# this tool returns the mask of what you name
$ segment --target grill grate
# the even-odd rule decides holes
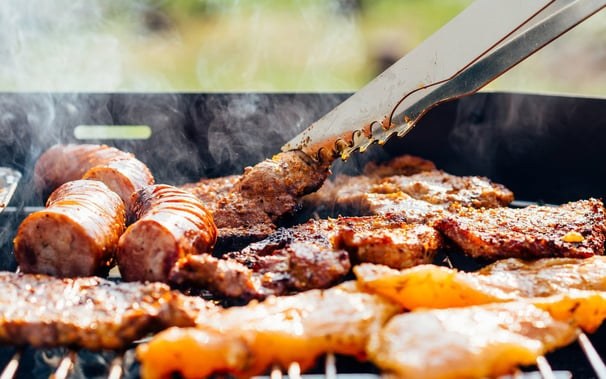
[[[288,379],[339,379],[353,378],[360,379],[377,379],[381,376],[373,373],[339,373],[337,367],[337,358],[333,353],[327,353],[324,359],[323,369],[320,373],[302,374],[299,364],[295,362],[291,363],[286,370],[277,365],[273,366],[268,376],[257,377],[253,379],[284,379],[286,374]],[[568,379],[573,378],[573,374],[566,370],[553,370],[547,358],[541,355],[536,362],[536,370],[530,371],[518,371],[512,375],[500,378],[501,379]],[[593,369],[597,379],[606,379],[606,366],[587,335],[581,332],[578,338],[579,346]],[[78,351],[69,349],[62,356],[48,358],[49,364],[53,361],[58,362],[51,376],[54,379],[66,379],[75,376],[73,372],[79,358]],[[127,371],[125,365],[128,359],[124,356],[133,350],[117,355],[111,360],[105,378],[110,379],[120,379],[125,377]],[[17,348],[0,375],[0,379],[14,379],[18,377],[18,370],[24,355],[24,348]]]

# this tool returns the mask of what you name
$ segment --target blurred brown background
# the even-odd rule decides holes
[[[471,0],[179,0],[172,1],[150,0],[125,1],[114,0],[8,0],[0,4],[0,91],[342,91],[356,91],[388,65],[414,47],[469,4]],[[606,11],[602,11],[490,85],[487,89],[540,92],[562,92],[601,96],[606,94]]]

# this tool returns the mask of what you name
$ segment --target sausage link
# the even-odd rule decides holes
[[[125,205],[118,195],[101,182],[86,180],[77,180],[64,183],[50,195],[45,209],[31,214],[25,218],[19,227],[14,242],[14,250],[17,261],[22,271],[28,273],[41,273],[64,277],[88,276],[93,275],[106,276],[113,262],[119,238],[125,228]]]
[[[84,144],[62,144],[52,146],[41,155],[34,168],[34,181],[36,190],[44,196],[52,192],[59,186],[69,181],[80,179],[88,179],[102,181],[112,190],[119,194],[126,205],[128,211],[130,210],[132,193],[154,183],[154,179],[150,171],[144,163],[136,159],[134,155],[106,145]]]
[[[126,281],[160,281],[167,282],[169,274],[178,259],[191,254],[209,253],[217,241],[217,230],[212,215],[200,201],[194,195],[169,185],[160,184],[147,187],[136,193],[134,209],[137,221],[128,227],[125,233],[120,237],[117,254],[117,260],[121,275]]]

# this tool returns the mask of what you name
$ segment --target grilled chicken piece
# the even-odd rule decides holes
[[[121,276],[128,281],[156,281],[167,282],[170,271],[179,259],[191,254],[209,253],[215,245],[217,237],[217,231],[211,214],[198,199],[190,193],[168,185],[153,185],[145,188],[137,192],[134,209],[134,213],[137,220],[127,228],[124,234],[120,237],[116,257]]]
[[[188,297],[170,289],[167,285],[159,283],[119,283],[97,277],[83,277],[72,279],[62,279],[45,275],[19,274],[8,272],[0,272],[0,315],[0,341],[14,345],[29,345],[39,348],[66,346],[95,350],[104,349],[119,349],[127,347],[136,340],[170,326],[193,326],[208,313],[215,312],[218,308],[198,298]]]
[[[606,222],[605,211],[602,201],[595,199],[586,199],[561,205],[557,207],[532,205],[525,208],[463,209],[456,214],[444,217],[435,223],[435,227],[456,243],[464,253],[474,258],[489,260],[514,257],[530,259],[544,257],[576,257],[583,258],[604,253]]]
[[[149,342],[137,348],[137,355],[141,363],[141,375],[145,379],[170,377],[175,372],[186,378],[197,378],[206,377],[214,373],[229,373],[237,376],[248,377],[262,373],[274,363],[286,368],[292,362],[298,362],[303,371],[312,366],[318,356],[327,352],[351,355],[363,359],[365,355],[365,346],[370,335],[375,334],[390,317],[399,311],[398,307],[379,296],[360,291],[354,282],[348,282],[326,290],[313,290],[291,296],[281,297],[271,297],[260,303],[254,302],[242,307],[232,307],[207,318],[196,328],[172,328],[158,334]]]
[[[396,217],[374,216],[314,220],[289,228],[281,228],[265,239],[252,244],[240,251],[226,254],[223,259],[206,256],[190,256],[180,261],[170,277],[172,282],[182,285],[191,285],[204,288],[222,296],[244,300],[252,298],[263,298],[271,294],[278,295],[315,288],[325,288],[343,279],[350,269],[350,257],[355,261],[382,263],[401,268],[432,262],[442,243],[441,235],[430,226],[407,224]]]
[[[417,311],[394,316],[378,334],[371,336],[367,350],[370,360],[382,369],[386,377],[413,378],[475,378],[494,377],[512,373],[519,365],[533,365],[538,357],[559,347],[566,346],[577,337],[576,327],[573,323],[556,320],[547,312],[538,308],[531,304],[522,302],[510,302],[451,309]]]
[[[194,194],[211,210],[218,230],[218,251],[226,251],[240,248],[251,242],[263,239],[276,229],[276,223],[282,218],[296,212],[301,197],[319,188],[330,173],[330,165],[315,161],[300,151],[292,151],[277,154],[271,159],[265,160],[252,167],[248,167],[242,175],[215,179],[204,179],[198,182],[184,185],[181,188]]]
[[[21,270],[28,273],[40,273],[66,277],[97,275],[106,276],[114,262],[114,254],[118,244],[118,240],[125,228],[125,210],[123,201],[102,182],[87,180],[76,180],[65,183],[54,191],[49,198],[45,209],[32,213],[23,220],[14,239],[14,253]]]
[[[447,308],[517,300],[524,298],[546,297],[570,292],[572,290],[606,291],[606,257],[596,256],[586,259],[560,258],[546,258],[528,262],[513,258],[495,262],[476,272],[469,273],[434,265],[423,265],[403,270],[395,270],[381,265],[362,264],[354,267],[354,272],[361,285],[369,291],[378,293],[400,304],[407,309],[430,308]]]
[[[125,203],[127,211],[130,211],[131,203],[131,195],[135,192],[154,183],[154,178],[145,164],[136,159],[134,155],[106,145],[84,144],[57,144],[48,149],[39,157],[34,169],[34,182],[38,192],[45,197],[61,185],[69,181],[81,179],[97,180],[103,182],[120,196]]]

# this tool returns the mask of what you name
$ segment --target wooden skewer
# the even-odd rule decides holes
[[[282,372],[280,368],[277,364],[274,364],[272,367],[270,374],[270,379],[281,379],[282,377]]]
[[[17,349],[11,359],[5,367],[1,374],[0,375],[0,379],[13,379],[18,369],[22,353],[22,349]]]
[[[600,356],[597,352],[595,348],[585,333],[580,332],[578,336],[578,342],[588,359],[599,379],[606,379],[606,366]]]
[[[123,360],[124,360],[122,355],[118,356],[112,360],[110,368],[108,374],[108,379],[119,379],[122,377],[123,371]]]
[[[51,377],[54,379],[66,379],[68,376],[74,364],[76,356],[76,351],[70,350],[61,360],[55,372]]]
[[[329,352],[326,356],[325,367],[325,378],[328,379],[337,379],[336,359],[334,354]]]
[[[289,379],[301,379],[301,370],[300,366],[297,362],[293,362],[289,365],[288,369],[288,373]]]
[[[549,363],[545,357],[541,356],[536,359],[537,366],[541,375],[543,379],[556,379],[555,375]]]

